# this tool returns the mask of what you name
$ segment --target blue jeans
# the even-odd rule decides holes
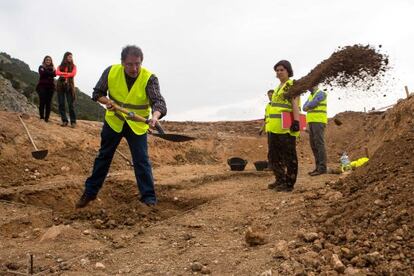
[[[156,199],[151,165],[149,161],[147,141],[147,134],[141,135],[136,135],[125,121],[121,134],[116,132],[105,122],[104,123],[101,134],[101,146],[98,155],[95,160],[92,175],[85,181],[85,194],[89,196],[96,196],[101,188],[109,170],[110,165],[117,147],[124,136],[128,143],[131,153],[133,161],[134,169],[137,185],[141,195],[140,201],[150,204],[155,204],[157,200]]]

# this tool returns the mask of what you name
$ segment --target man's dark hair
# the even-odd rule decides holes
[[[280,61],[274,65],[273,69],[276,71],[276,69],[278,66],[282,66],[287,70],[288,74],[289,77],[293,77],[293,70],[290,62],[286,60],[282,60]]]
[[[270,93],[273,93],[275,91],[271,89],[267,91],[268,95]]]
[[[121,56],[121,61],[125,61],[128,55],[136,56],[141,58],[141,61],[143,61],[143,54],[142,50],[138,47],[134,45],[127,45],[122,49]]]

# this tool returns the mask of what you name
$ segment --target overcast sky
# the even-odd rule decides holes
[[[272,65],[283,58],[291,61],[297,79],[305,75],[320,62],[329,57],[337,47],[359,43],[363,44],[382,45],[383,51],[389,54],[393,69],[390,77],[396,78],[375,93],[365,93],[361,91],[335,90],[330,93],[328,108],[330,116],[342,111],[385,106],[404,96],[404,84],[414,91],[414,29],[411,24],[414,11],[414,1],[406,0],[384,1],[342,0],[285,1],[267,0],[246,1],[242,0],[153,0],[149,1],[127,0],[120,1],[42,0],[31,1],[15,0],[0,0],[0,50],[24,61],[35,71],[45,55],[52,55],[55,65],[60,62],[65,51],[72,51],[79,72],[75,79],[76,85],[87,94],[91,93],[104,68],[120,61],[120,53],[123,46],[133,44],[140,46],[144,53],[144,65],[157,75],[168,106],[168,120],[234,120],[257,119],[263,116],[267,90],[278,85]]]

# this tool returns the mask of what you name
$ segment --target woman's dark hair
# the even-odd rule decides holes
[[[121,56],[121,61],[125,61],[128,55],[136,56],[141,58],[141,63],[143,60],[143,54],[142,50],[138,47],[134,45],[127,45],[122,49]]]
[[[43,60],[42,64],[45,68],[46,67],[46,63],[45,63],[47,58],[50,58],[51,62],[50,68],[51,67],[53,67],[53,61],[51,57],[52,56],[46,55]]]
[[[64,56],[63,57],[62,61],[60,65],[60,69],[62,70],[67,67],[68,68],[68,72],[72,72],[74,63],[73,64],[73,59],[70,63],[67,61],[67,57],[73,53],[70,52],[65,52]]]
[[[282,60],[280,61],[274,65],[273,70],[274,68],[274,72],[278,66],[282,66],[287,70],[288,74],[289,77],[293,77],[293,70],[290,62],[286,60]]]

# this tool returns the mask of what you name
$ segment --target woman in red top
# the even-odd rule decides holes
[[[65,103],[65,97],[68,105],[71,127],[76,127],[76,116],[74,108],[74,102],[76,98],[75,88],[74,81],[74,77],[76,74],[76,67],[73,62],[73,58],[72,53],[66,52],[60,65],[56,71],[56,75],[60,77],[57,82],[57,91],[58,99],[59,111],[62,121],[61,126],[68,126],[68,119],[66,114]]]
[[[39,81],[36,87],[37,92],[39,97],[39,113],[40,119],[44,119],[47,123],[48,122],[51,110],[51,103],[53,95],[55,89],[54,78],[56,76],[55,72],[55,68],[53,64],[52,58],[49,56],[45,56],[43,60],[42,65],[40,65],[38,70],[39,74]]]

